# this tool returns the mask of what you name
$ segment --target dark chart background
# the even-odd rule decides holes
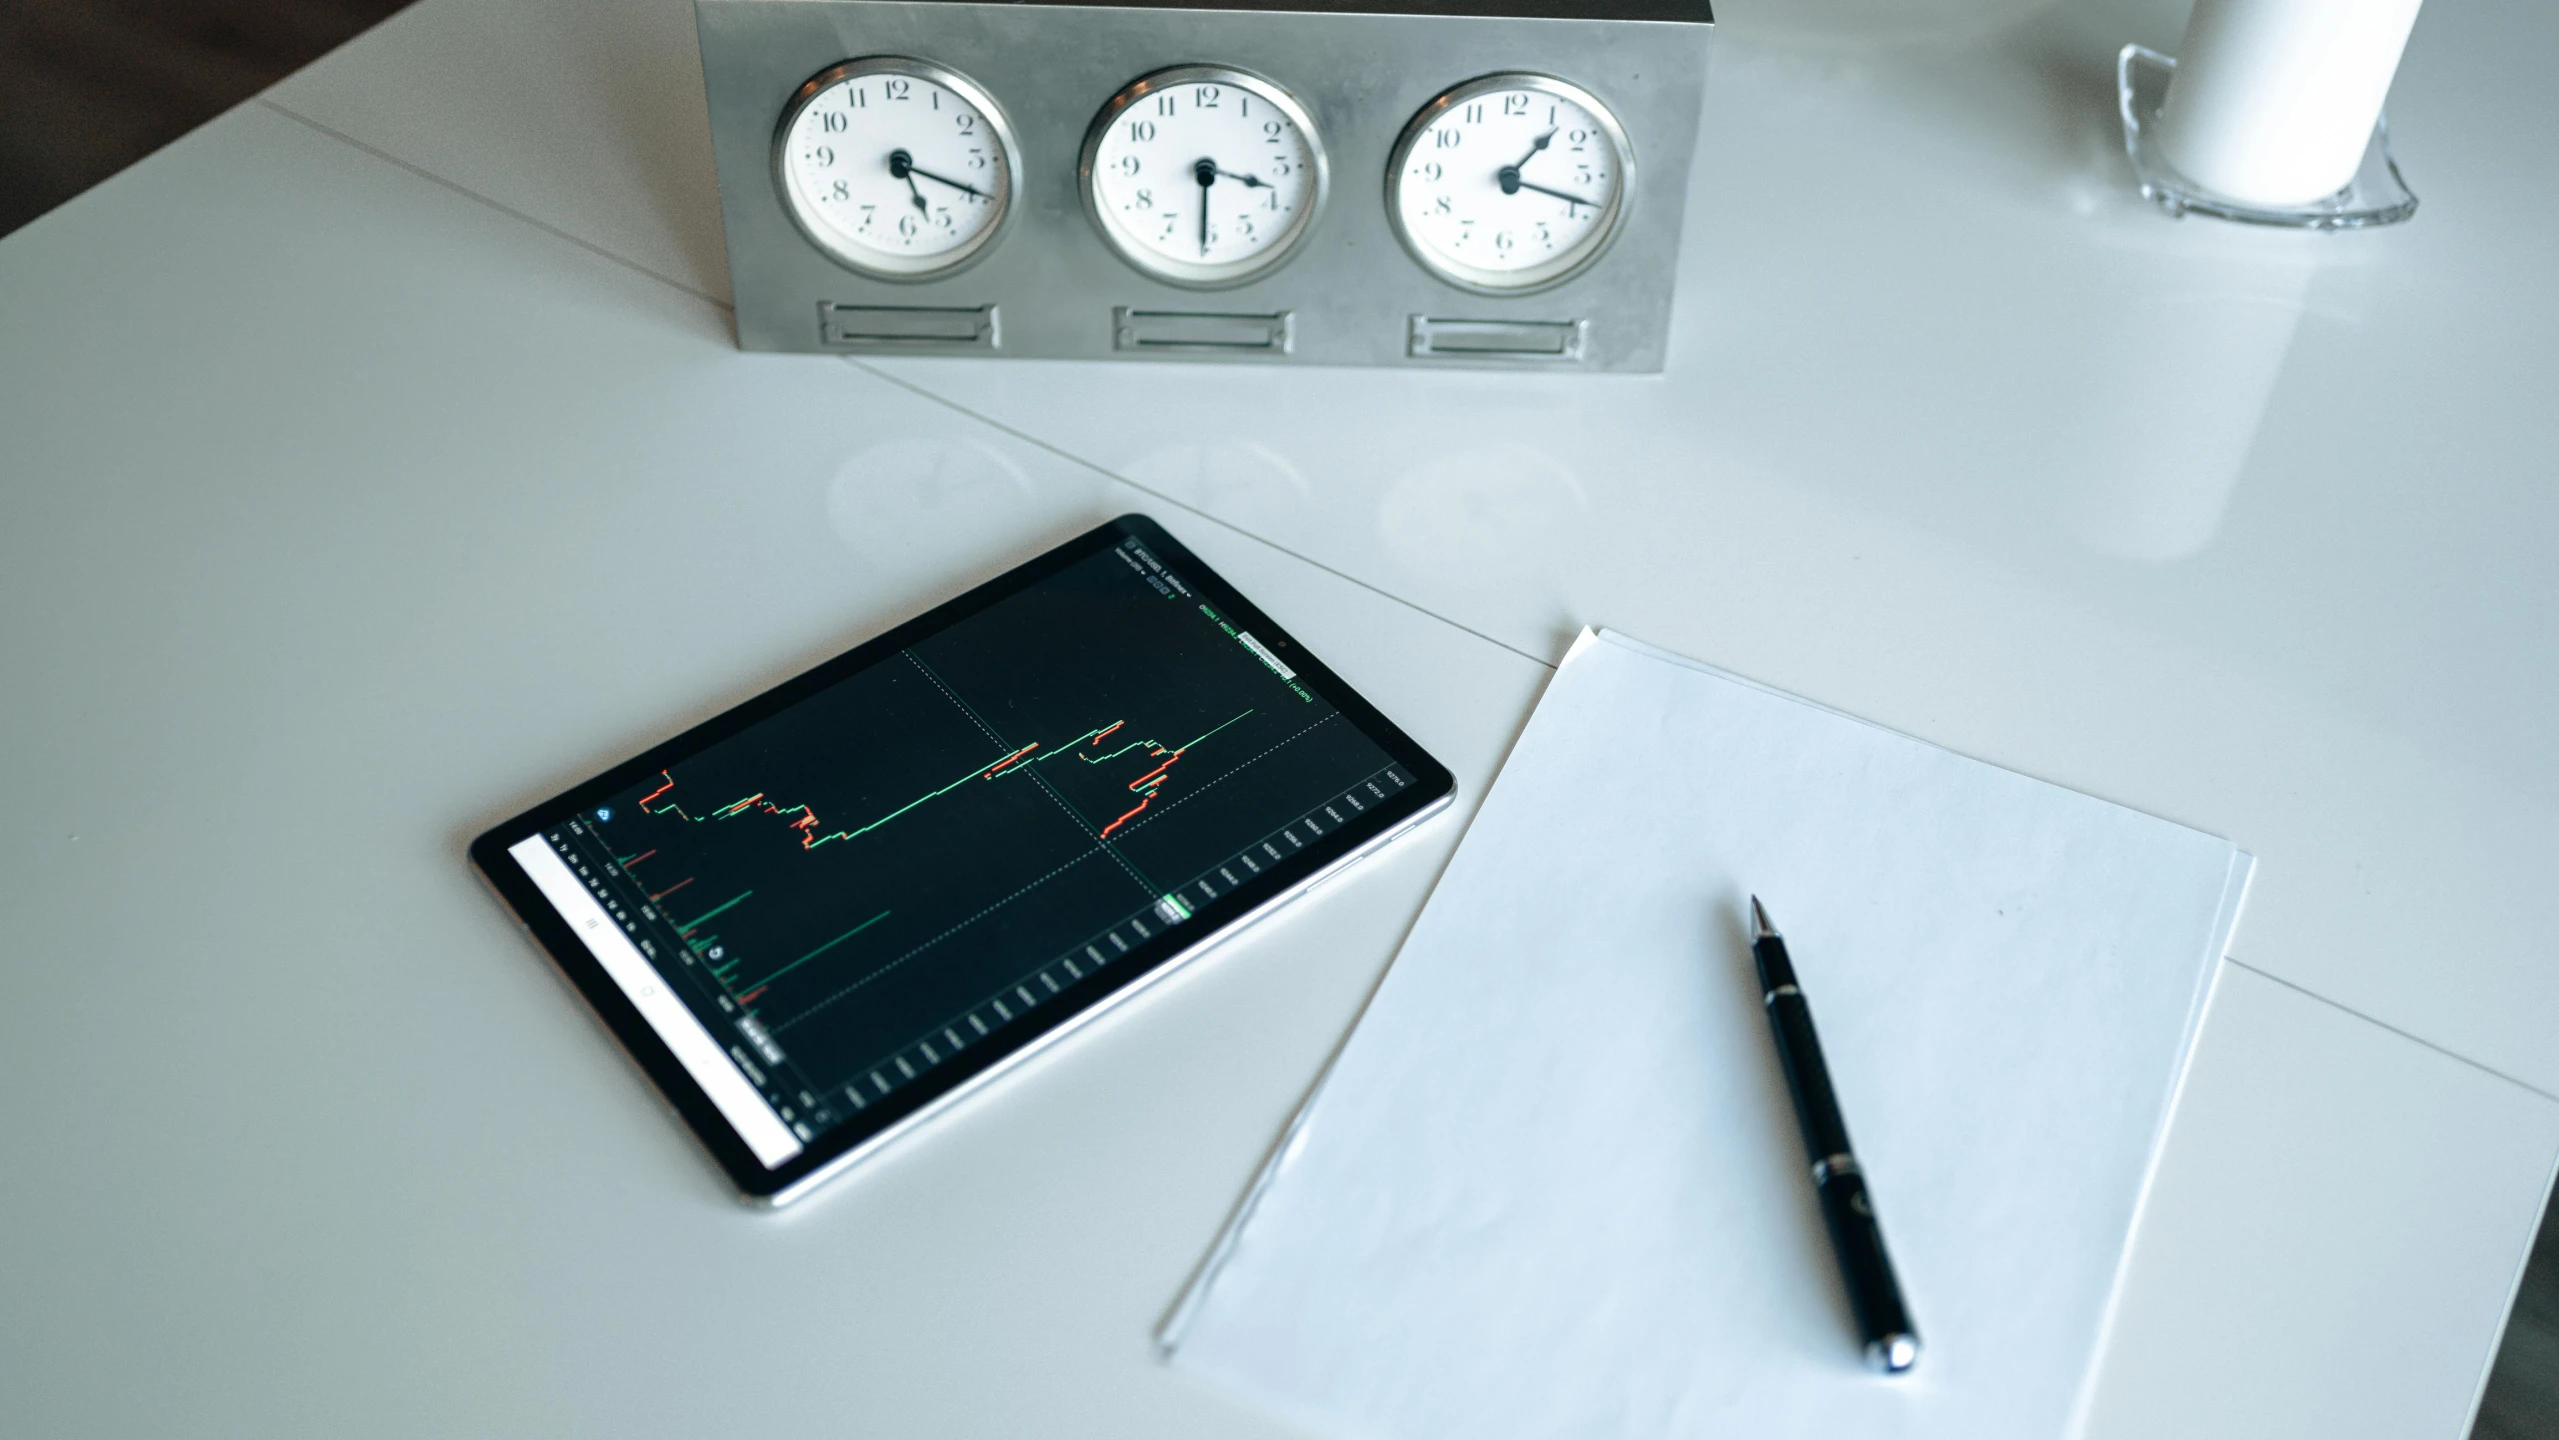
[[[809,1139],[989,1041],[1007,1049],[1105,987],[1082,980],[1411,780],[1331,705],[1261,659],[1226,618],[1133,540],[1090,557],[550,831],[548,835],[801,1138]]]

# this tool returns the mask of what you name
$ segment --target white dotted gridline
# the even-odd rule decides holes
[[[1028,773],[1032,782],[1053,800],[1104,853],[1108,854],[1141,890],[1151,897],[1156,889],[1105,841],[1084,818],[1034,770]],[[983,723],[910,649],[905,657],[1000,749],[1009,744]]]
[[[972,924],[1091,857],[1093,850],[1081,854],[889,961],[789,1019],[771,1027],[775,1034],[796,1024],[859,989]],[[1247,759],[1146,819],[1155,819],[1231,777],[1339,716],[1339,711],[1322,718]],[[1110,853],[1097,839],[1095,851]],[[1138,829],[1146,820],[1127,828]]]
[[[777,1033],[852,993],[979,920],[1089,859],[1100,850],[1098,846],[1077,856],[885,963],[788,1020],[770,1028]]]
[[[1128,866],[1096,836],[1095,848],[1075,857],[892,959],[790,1018],[771,1027],[773,1034],[781,1032],[841,1000],[997,910],[1088,859],[1097,852],[1111,855],[1125,870]],[[1332,712],[1233,767],[1159,811],[1126,828],[1133,831],[1212,788],[1341,715]],[[988,729],[918,660],[915,667],[929,679],[997,745],[1005,742]],[[1145,886],[1151,896],[1153,887]]]
[[[908,1082],[920,1078],[914,1063],[922,1063],[927,1069],[938,1067],[946,1057],[935,1049],[930,1036],[870,1070],[866,1077],[857,1077],[845,1087],[845,1093],[858,1108],[866,1108],[871,1101],[865,1100],[860,1084],[862,1078],[868,1078],[879,1092],[874,1100],[892,1093],[897,1086],[885,1073],[892,1065]],[[1051,996],[1062,994],[1064,988],[1052,972],[1062,967],[1071,982],[1083,979],[1086,973],[1077,963],[1076,958],[1071,954],[1051,961],[1011,985],[1011,997],[1019,1000],[1025,1013]],[[1008,1024],[1019,1018],[1006,1004],[1006,997],[999,995],[973,1006],[940,1027],[939,1033],[948,1046],[950,1054],[955,1056],[972,1041],[958,1031],[963,1022],[980,1038],[990,1037],[995,1033],[977,1012],[981,1009],[992,1009],[997,1017],[996,1025]],[[1132,917],[1112,927],[1102,935],[1082,946],[1084,956],[1090,959],[1096,972],[1116,956],[1104,956],[1098,949],[1099,942],[1106,939],[1120,955],[1127,954],[1130,947],[1117,933],[1122,925],[1134,928],[1142,939],[1151,935],[1144,925],[1142,917]],[[1230,775],[1286,744],[1285,740],[1229,770]],[[1309,817],[1293,823],[1305,825],[1317,835],[1325,833]],[[1275,834],[1286,833],[1293,849],[1302,848],[1303,842],[1297,841],[1289,826]],[[1394,779],[1399,790],[1405,783],[1391,765],[1385,773]],[[1198,884],[1204,895],[1215,899],[1215,893],[1203,878]],[[1071,867],[1074,861],[1033,883],[1034,886]],[[1044,987],[1047,994],[1034,994],[1029,987],[1035,982]],[[1220,866],[1219,870],[1231,886],[1240,884]],[[1348,801],[1355,811],[1363,808],[1347,794],[1340,798]],[[1243,862],[1258,876],[1261,872],[1246,858]],[[907,1057],[911,1053],[920,1053],[920,1061],[911,1063]],[[841,997],[840,993],[822,1002],[821,1006]],[[1267,838],[1260,843],[1266,850],[1271,850]],[[1336,825],[1348,823],[1333,815]],[[1317,727],[1310,725],[1298,734],[1306,733]],[[1374,790],[1374,776],[1366,783]],[[1331,802],[1327,802],[1323,807],[1330,814]],[[1272,850],[1275,859],[1287,858]],[[866,977],[852,988],[857,988],[871,977]]]
[[[1327,723],[1340,717],[1338,711],[1323,717],[1271,746],[1166,806],[1164,810],[1155,812],[1126,827],[1123,833],[1132,832],[1161,818],[1172,810],[1203,794],[1244,769]]]

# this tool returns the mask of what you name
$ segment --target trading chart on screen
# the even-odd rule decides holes
[[[1291,670],[1284,660],[1133,539],[1091,556],[550,829],[548,841],[801,1140],[810,1139],[991,1044],[999,1049],[1100,986],[1127,954],[1413,784],[1411,775]]]

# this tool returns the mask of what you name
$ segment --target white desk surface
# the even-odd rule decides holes
[[[1143,507],[1168,522],[1481,789],[1570,631],[1602,622],[1949,745],[2237,838],[2262,864],[2138,1233],[2089,1428],[2100,1435],[2460,1435],[2559,1153],[2559,980],[2539,897],[2559,854],[2559,500],[2554,500],[2559,98],[2538,76],[2559,29],[2547,7],[2442,7],[2421,19],[2392,107],[2418,220],[2366,237],[2279,236],[2159,217],[2129,196],[2107,86],[2117,43],[2175,47],[2180,7],[1943,0],[1726,7],[1667,376],[1641,380],[742,356],[732,348],[689,10],[681,0],[429,1],[0,246],[0,975],[0,1407],[25,1434],[1279,1435],[1278,1427],[1155,1365],[1145,1337],[1415,913],[1462,814],[787,1216],[742,1211],[462,865],[479,826],[1109,513]]]

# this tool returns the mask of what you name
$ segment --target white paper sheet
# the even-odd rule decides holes
[[[1161,1337],[1174,1363],[1339,1440],[1501,1440],[1505,1437],[2053,1437],[2069,1434],[2193,1025],[2234,923],[2252,862],[2228,842],[1951,753],[1610,634],[1585,635],[1560,669],[1377,996]],[[1927,1354],[1911,1377],[1888,1381],[1864,1371],[1753,979],[1742,916],[1754,891],[1787,936]]]

